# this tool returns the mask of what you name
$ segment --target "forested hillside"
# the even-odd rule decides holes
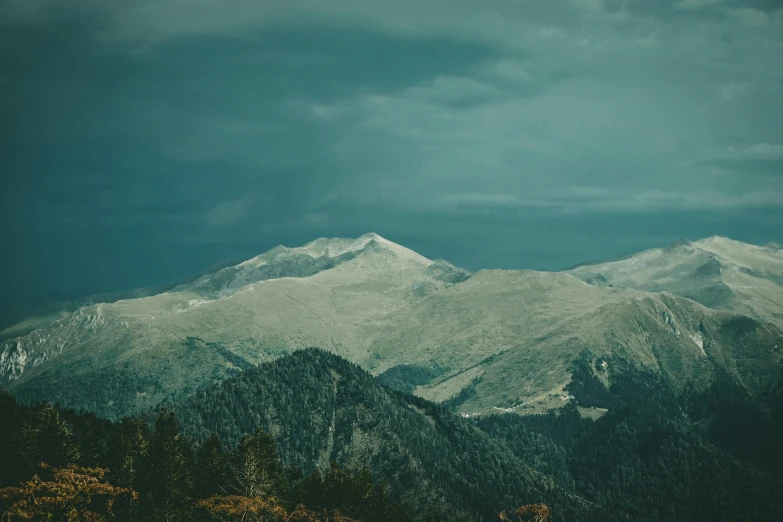
[[[568,390],[576,399],[557,413],[530,416],[496,415],[465,419],[451,409],[387,387],[354,364],[324,351],[309,349],[244,372],[220,384],[209,386],[164,410],[113,422],[47,405],[19,406],[9,394],[2,394],[2,419],[10,419],[0,427],[0,472],[3,487],[52,473],[38,468],[39,461],[61,468],[70,464],[110,469],[103,478],[111,487],[133,489],[139,498],[116,492],[118,520],[185,520],[214,517],[220,510],[263,509],[246,499],[275,499],[264,507],[294,513],[301,503],[311,512],[340,513],[358,520],[476,521],[497,520],[498,512],[533,503],[547,503],[554,521],[783,520],[780,436],[783,432],[783,412],[780,389],[770,388],[763,401],[752,397],[728,377],[715,380],[708,389],[677,394],[658,374],[636,368],[619,358],[596,358],[587,350],[573,363],[574,379]],[[611,409],[596,421],[583,417],[588,413],[607,407]]]
[[[305,476],[283,465],[278,456],[274,439],[260,428],[245,435],[229,450],[215,434],[199,445],[181,435],[176,417],[169,411],[159,411],[150,425],[147,418],[127,418],[115,423],[45,404],[29,407],[21,406],[8,394],[0,389],[0,413],[4,421],[0,426],[0,512],[3,520],[69,520],[165,521],[218,520],[293,521],[298,520],[404,522],[411,519],[410,510],[405,503],[393,497],[384,480],[377,481],[367,468],[341,469],[334,464]]]
[[[617,359],[611,360],[613,382],[607,390],[588,367],[596,362],[587,352],[577,363],[571,389],[577,400],[559,412],[533,416],[495,415],[476,420],[476,425],[499,441],[504,441],[513,452],[570,487],[574,493],[640,521],[677,520],[783,520],[783,476],[780,465],[783,457],[783,396],[778,389],[770,389],[764,401],[757,401],[728,377],[716,379],[707,390],[675,395],[663,379],[651,372],[637,370]],[[580,411],[594,407],[611,409],[596,422],[583,420]]]
[[[243,373],[220,384],[203,389],[183,402],[171,406],[182,420],[184,432],[197,440],[204,440],[214,431],[231,444],[259,425],[273,434],[278,442],[282,459],[306,474],[333,461],[351,467],[367,464],[376,474],[387,478],[395,491],[404,492],[409,503],[426,516],[452,511],[449,520],[496,520],[498,510],[529,503],[545,501],[552,506],[555,518],[565,520],[598,520],[594,508],[570,495],[507,448],[447,408],[387,388],[358,366],[330,353],[309,348]]]

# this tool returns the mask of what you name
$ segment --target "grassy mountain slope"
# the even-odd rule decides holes
[[[570,362],[587,346],[597,355],[617,354],[661,373],[679,387],[693,380],[707,384],[716,370],[729,373],[753,393],[778,378],[783,367],[783,332],[772,322],[763,322],[757,315],[712,309],[673,294],[589,284],[568,273],[489,270],[470,275],[444,262],[434,262],[372,233],[357,239],[318,240],[295,250],[281,247],[236,266],[217,270],[159,295],[89,306],[27,335],[4,342],[0,350],[0,380],[24,401],[47,398],[114,417],[181,396],[208,382],[220,381],[239,371],[309,346],[319,346],[344,357],[376,374],[403,371],[418,377],[402,385],[433,401],[454,400],[463,413],[487,412],[497,408],[529,413],[561,407],[569,401],[563,390],[571,378]],[[735,248],[730,258],[748,264],[747,255]],[[773,274],[771,261],[756,271]]]
[[[691,299],[711,308],[739,313],[783,327],[783,249],[772,246],[761,246],[751,245],[716,236],[695,242],[681,241],[663,248],[653,249],[619,259],[590,263],[572,269],[568,272],[591,284],[599,286],[614,286],[658,292],[665,291]]]

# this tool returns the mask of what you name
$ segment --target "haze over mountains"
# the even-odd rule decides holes
[[[570,401],[567,390],[575,360],[588,358],[597,378],[606,382],[608,358],[618,357],[660,373],[673,387],[708,383],[717,372],[728,375],[753,394],[780,378],[783,357],[783,250],[773,246],[759,247],[720,238],[678,243],[616,260],[583,265],[564,272],[484,270],[471,274],[444,261],[433,261],[377,235],[368,234],[356,239],[320,239],[298,248],[279,247],[240,264],[216,270],[160,294],[86,306],[18,337],[4,341],[0,353],[0,382],[23,400],[48,399],[114,417],[151,407],[300,348],[318,347],[334,352],[376,374],[394,375],[419,396],[438,402],[453,399],[464,415],[502,410],[530,413],[561,407]]]

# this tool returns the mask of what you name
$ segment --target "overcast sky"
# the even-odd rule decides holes
[[[430,257],[441,257],[471,269],[496,267],[554,269],[690,238],[719,234],[754,243],[783,242],[783,10],[776,0],[137,0],[0,0],[0,200],[2,206],[0,298],[6,313],[42,296],[70,296],[177,281],[224,259],[250,257],[280,243],[293,246],[321,236],[357,236],[372,230]]]

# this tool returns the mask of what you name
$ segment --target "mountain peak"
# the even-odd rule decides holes
[[[716,244],[724,245],[747,246],[755,246],[723,236],[718,235],[714,235],[695,242],[699,245],[718,245]]]
[[[371,232],[356,238],[319,238],[297,247],[278,246],[243,262],[217,271],[208,273],[191,283],[174,287],[175,291],[194,290],[207,297],[214,298],[229,295],[244,287],[261,281],[288,277],[303,278],[328,270],[360,257],[365,260],[362,264],[363,269],[370,267],[381,269],[408,266],[426,268],[434,263],[430,259],[385,238],[376,233]],[[374,260],[368,264],[366,260],[371,258]]]
[[[59,396],[62,403],[81,407],[86,399],[77,382],[93,371],[94,382],[111,382],[111,371],[133,372],[139,376],[155,375],[153,382],[137,379],[121,402],[99,406],[114,415],[153,405],[167,397],[306,346],[321,346],[379,373],[400,365],[403,374],[426,375],[434,367],[444,371],[442,379],[415,384],[423,397],[444,401],[466,389],[475,378],[491,370],[498,380],[519,369],[521,378],[502,391],[488,380],[459,408],[468,413],[521,405],[513,397],[542,399],[531,408],[562,407],[560,399],[549,401],[547,393],[562,393],[571,359],[586,345],[604,354],[619,350],[640,363],[655,360],[654,346],[670,346],[676,361],[702,360],[722,338],[728,345],[735,330],[723,330],[730,311],[770,325],[770,346],[758,344],[769,371],[780,371],[772,349],[781,340],[774,327],[783,324],[779,303],[783,302],[783,257],[780,252],[759,247],[709,248],[726,254],[718,255],[694,243],[668,250],[657,248],[618,260],[581,267],[563,274],[528,271],[481,271],[475,276],[442,262],[434,262],[373,232],[353,238],[321,238],[298,247],[277,247],[247,262],[224,268],[163,294],[85,309],[37,329],[24,337],[0,344],[0,382],[34,395],[44,388],[70,394]],[[674,363],[668,368],[678,380],[701,364]]]
[[[774,264],[780,265],[781,260],[775,249],[764,246],[755,245],[716,235],[698,241],[693,245],[702,250],[719,256],[725,260],[740,266],[750,267],[758,263],[760,257],[768,261],[772,260]],[[772,271],[779,272],[781,267],[779,266]]]
[[[693,243],[693,245],[706,249],[724,249],[738,251],[744,250],[747,251],[757,251],[760,249],[769,249],[774,250],[781,247],[775,243],[771,242],[764,245],[759,245],[745,242],[719,235],[714,235],[700,240]]]
[[[319,238],[300,247],[288,249],[291,252],[304,254],[314,257],[327,257],[334,258],[347,255],[355,255],[367,250],[373,243],[394,254],[401,259],[417,262],[424,265],[431,265],[432,261],[409,249],[391,241],[374,232],[370,232],[355,238]]]
[[[619,259],[578,267],[572,270],[573,275],[588,283],[600,286],[610,285],[655,292],[666,291],[690,299],[710,308],[736,312],[776,324],[783,324],[779,306],[783,284],[783,258],[779,250],[746,243],[716,235],[693,242],[678,241],[662,248],[648,250]]]

